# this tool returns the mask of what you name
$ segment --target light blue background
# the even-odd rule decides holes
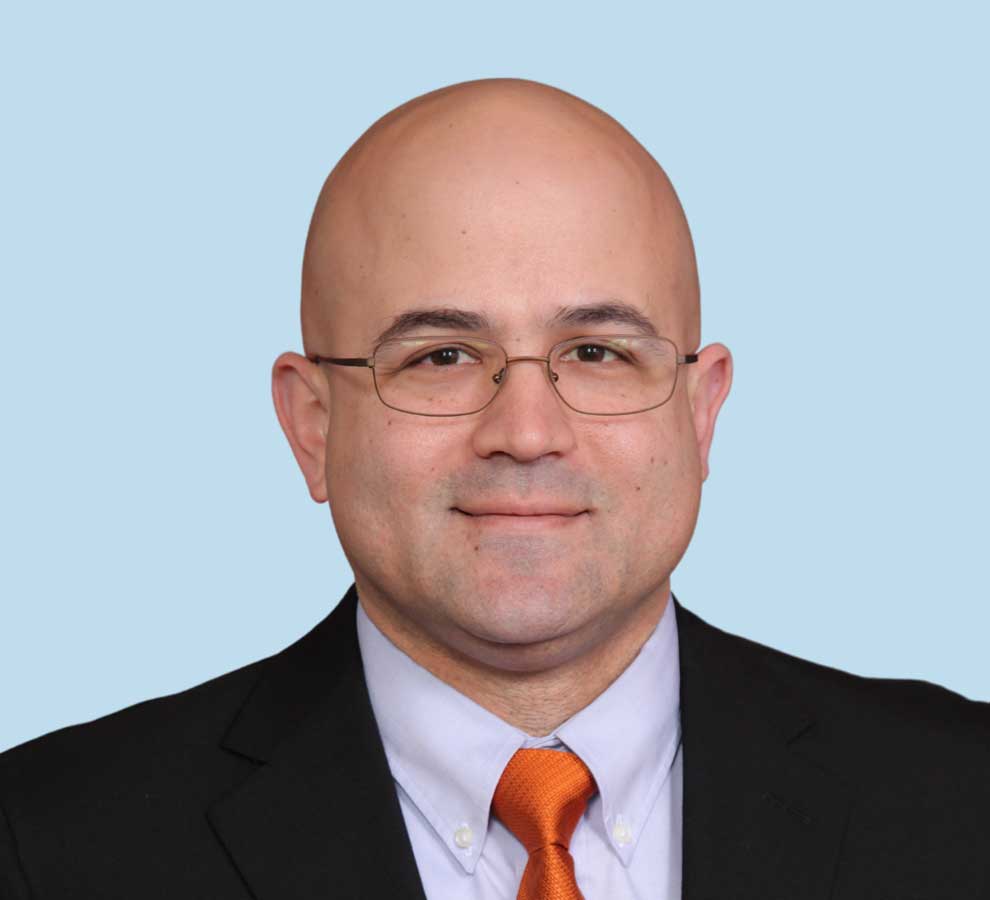
[[[673,581],[680,600],[713,623],[793,653],[863,674],[931,679],[975,698],[990,699],[986,574],[988,251],[987,20],[983,3],[941,3],[369,4],[356,11],[331,4],[181,3],[23,4],[0,27],[4,133],[0,176],[3,414],[0,603],[0,747],[204,680],[283,647],[326,614],[351,581],[325,507],[312,504],[270,407],[269,367],[280,350],[300,347],[297,305],[301,253],[310,211],[322,179],[349,144],[379,115],[414,95],[454,81],[502,74],[542,80],[583,96],[621,120],[668,169],[694,229],[702,277],[705,342],[722,339],[735,352],[736,380],[718,427],[698,532]]]

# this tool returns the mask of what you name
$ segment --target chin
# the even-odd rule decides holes
[[[504,672],[530,673],[552,669],[582,655],[590,644],[589,631],[581,626],[588,624],[580,622],[552,625],[541,619],[534,622],[529,621],[473,623],[466,629],[467,639],[461,646],[462,652],[479,663]]]
[[[483,642],[505,647],[512,645],[521,647],[537,645],[560,640],[588,625],[594,617],[594,601],[601,602],[602,593],[575,588],[570,577],[566,583],[543,578],[515,578],[488,580],[469,595],[462,594],[461,612],[462,626],[471,636]]]

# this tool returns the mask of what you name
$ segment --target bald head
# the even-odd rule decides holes
[[[400,300],[444,307],[469,294],[475,302],[510,295],[523,304],[530,292],[555,292],[561,303],[575,301],[574,291],[645,305],[662,304],[663,316],[657,326],[687,351],[696,347],[700,337],[698,280],[690,231],[673,187],[653,157],[613,118],[571,94],[528,80],[492,79],[455,84],[413,99],[382,117],[351,147],[327,179],[313,214],[303,265],[302,322],[305,352],[364,353],[371,347],[337,346],[341,331],[365,341],[388,325]],[[648,296],[622,297],[605,274],[616,267],[618,253]]]

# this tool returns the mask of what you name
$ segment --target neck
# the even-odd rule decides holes
[[[388,606],[359,591],[366,614],[385,636],[409,657],[455,689],[508,723],[532,736],[548,735],[605,691],[635,658],[664,613],[669,596],[669,579],[660,589],[650,594],[624,619],[597,641],[586,644],[581,652],[565,655],[558,664],[532,671],[496,667],[482,663],[433,639]]]

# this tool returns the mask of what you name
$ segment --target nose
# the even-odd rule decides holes
[[[562,454],[572,450],[576,443],[570,412],[549,383],[547,363],[543,357],[511,357],[501,375],[502,383],[496,396],[490,405],[478,414],[472,441],[475,452],[484,459],[501,452],[520,462],[532,461],[548,454]]]

